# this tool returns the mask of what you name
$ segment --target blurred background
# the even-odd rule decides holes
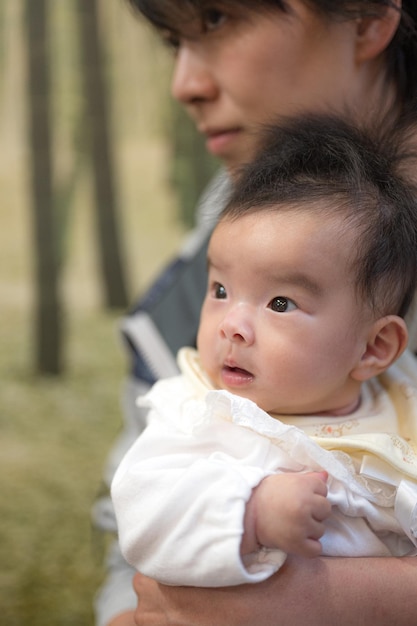
[[[185,231],[192,225],[194,201],[217,165],[206,158],[201,141],[169,96],[170,55],[151,31],[128,9],[126,0],[0,0],[0,546],[0,622],[8,626],[93,625],[92,600],[103,574],[104,541],[91,529],[90,508],[100,488],[101,471],[109,448],[121,425],[119,398],[126,365],[118,333],[118,321],[177,250]]]

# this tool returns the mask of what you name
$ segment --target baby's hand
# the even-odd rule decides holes
[[[327,498],[327,489],[326,482],[328,475],[324,471],[304,474],[294,473],[274,475],[266,477],[255,490],[247,507],[245,519],[245,535],[242,541],[242,554],[250,551],[253,546],[250,537],[259,544],[266,547],[280,549],[287,553],[296,554],[305,557],[314,557],[320,555],[321,551],[320,537],[324,534],[324,520],[331,514],[331,506]]]

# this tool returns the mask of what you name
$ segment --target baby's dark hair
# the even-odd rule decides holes
[[[352,255],[352,268],[358,295],[366,300],[377,315],[395,314],[405,316],[417,287],[417,190],[409,173],[417,166],[417,158],[412,146],[412,124],[378,136],[370,131],[365,132],[336,116],[322,114],[291,117],[266,130],[257,158],[239,170],[230,200],[220,216],[222,220],[235,220],[244,215],[265,211],[295,210],[322,211],[327,215],[342,215],[347,228],[356,228],[357,237]]]

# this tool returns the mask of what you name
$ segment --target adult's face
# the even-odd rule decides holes
[[[347,21],[327,20],[310,9],[300,0],[289,0],[287,13],[275,8],[267,12],[234,6],[220,10],[207,10],[204,33],[196,20],[175,43],[176,56],[172,87],[173,96],[184,105],[200,132],[207,136],[207,149],[223,161],[231,169],[252,157],[260,126],[276,120],[277,116],[292,114],[304,109],[342,111],[349,107],[365,108],[370,99],[367,92],[373,81],[368,69],[356,59],[357,23],[353,20]]]

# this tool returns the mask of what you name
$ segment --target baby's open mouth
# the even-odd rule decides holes
[[[243,385],[247,384],[253,380],[254,378],[253,374],[247,370],[239,367],[235,367],[227,365],[224,365],[222,369],[222,379],[225,385],[234,387]]]
[[[251,373],[246,370],[242,368],[229,366],[225,365],[227,366],[224,366],[224,369],[238,374],[247,375],[251,376]]]

